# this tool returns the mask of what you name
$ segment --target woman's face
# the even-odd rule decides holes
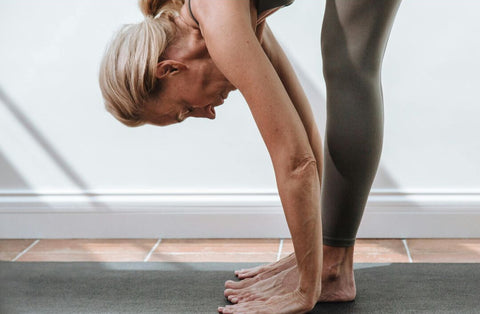
[[[159,63],[158,73],[157,76],[160,77],[162,87],[160,93],[145,107],[145,118],[146,122],[154,125],[163,126],[181,122],[190,117],[215,119],[215,112],[214,107],[221,105],[227,97],[229,92],[236,89],[223,75],[218,69],[209,57],[190,60],[186,63],[169,60]]]

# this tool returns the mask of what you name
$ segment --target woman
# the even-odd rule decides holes
[[[124,27],[113,40],[103,59],[100,72],[100,83],[107,110],[126,125],[135,126],[147,123],[162,126],[180,122],[189,117],[215,118],[215,106],[221,105],[231,90],[238,88],[245,98],[266,145],[273,164],[279,193],[296,253],[273,264],[236,272],[239,278],[249,278],[238,282],[226,281],[225,295],[234,305],[218,308],[223,313],[303,313],[312,309],[316,302],[352,301],[356,294],[353,273],[353,246],[365,203],[378,165],[383,133],[383,114],[380,78],[381,61],[399,0],[377,2],[373,0],[345,1],[328,0],[322,30],[322,51],[327,89],[327,125],[324,174],[321,139],[308,101],[285,55],[265,22],[266,17],[294,0],[190,0],[141,0],[140,6],[146,18],[142,23]]]

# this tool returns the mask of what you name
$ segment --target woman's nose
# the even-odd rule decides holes
[[[215,110],[213,105],[209,105],[205,107],[206,114],[206,118],[213,119],[215,119],[216,115]]]

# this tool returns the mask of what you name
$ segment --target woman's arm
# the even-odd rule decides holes
[[[317,161],[317,166],[320,182],[322,182],[323,164],[323,150],[321,137],[309,102],[292,66],[277,40],[265,21],[262,25],[262,36],[261,45],[280,78],[287,92],[301,119],[309,140],[312,150]]]
[[[298,293],[313,307],[321,291],[322,249],[321,215],[319,206],[320,180],[317,170],[317,164],[307,134],[300,118],[283,84],[256,37],[251,23],[249,1],[204,0],[197,3],[195,14],[200,23],[200,28],[206,42],[207,48],[213,60],[229,81],[241,91],[247,102],[271,157],[277,181],[277,185],[289,228],[292,235],[300,276]]]

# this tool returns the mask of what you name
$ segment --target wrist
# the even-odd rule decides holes
[[[306,311],[312,310],[320,296],[320,292],[319,290],[318,295],[313,290],[315,289],[309,289],[305,290],[300,287],[294,291],[294,293],[299,301],[305,308]]]
[[[306,300],[308,300],[312,301],[312,299],[315,301],[319,298],[321,293],[322,287],[321,275],[316,276],[312,274],[309,274],[311,275],[306,277],[301,275],[300,274],[300,279],[298,288],[298,292],[305,297]]]

